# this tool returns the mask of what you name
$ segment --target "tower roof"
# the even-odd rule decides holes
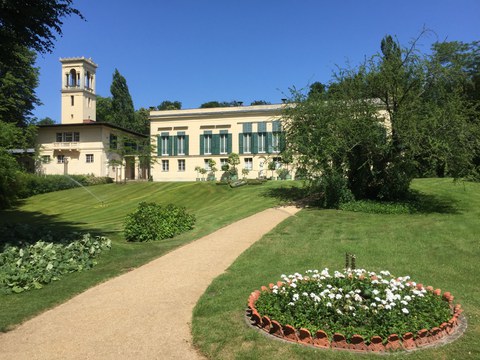
[[[81,62],[85,62],[96,68],[99,66],[95,63],[93,61],[91,58],[81,57],[71,57],[69,58],[61,58],[59,59],[62,64],[75,63]]]

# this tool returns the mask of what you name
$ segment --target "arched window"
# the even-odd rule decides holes
[[[91,87],[91,75],[89,71],[87,71],[85,77],[85,85],[86,89],[90,89]]]
[[[68,85],[71,87],[75,87],[78,86],[77,81],[77,73],[75,69],[71,69],[73,70],[70,70],[69,83]]]

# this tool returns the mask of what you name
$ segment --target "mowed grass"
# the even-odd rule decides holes
[[[329,210],[305,209],[281,224],[242,254],[227,271],[213,282],[197,304],[193,320],[194,344],[211,359],[343,359],[366,358],[379,359],[378,355],[358,354],[321,350],[273,340],[247,325],[244,317],[247,299],[250,293],[264,285],[280,280],[280,275],[327,267],[332,271],[344,268],[346,251],[357,255],[357,267],[375,271],[388,270],[399,276],[410,275],[415,281],[451,292],[455,297],[455,301],[463,305],[468,322],[467,332],[455,342],[439,348],[395,355],[394,359],[480,359],[480,302],[479,279],[480,241],[480,183],[454,183],[448,179],[423,179],[414,181],[412,187],[424,194],[425,207],[422,213],[407,215],[380,215]]]
[[[267,195],[271,189],[286,186],[292,186],[292,182],[271,182],[256,186],[246,186],[234,189],[227,186],[219,186],[212,183],[146,183],[109,184],[90,187],[86,190],[79,188],[35,196],[25,200],[17,208],[0,212],[0,223],[29,223],[43,226],[47,225],[53,232],[66,232],[79,231],[105,235],[113,239],[112,249],[99,257],[97,266],[88,271],[70,274],[40,290],[30,291],[16,295],[0,295],[0,331],[4,331],[98,283],[139,266],[175,248],[214,231],[228,224],[278,204],[279,200]],[[151,243],[128,243],[123,238],[123,223],[126,215],[134,210],[141,201],[152,201],[164,204],[173,203],[184,207],[196,216],[197,221],[194,229],[175,238]]]

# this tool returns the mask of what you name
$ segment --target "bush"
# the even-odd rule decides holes
[[[62,274],[85,270],[93,267],[96,263],[94,258],[103,251],[111,248],[111,243],[109,239],[104,237],[94,237],[89,234],[84,234],[81,239],[73,241],[67,244],[55,244],[51,242],[38,241],[34,244],[22,247],[12,246],[8,246],[0,255],[0,292],[7,293],[19,293],[28,290],[42,288],[43,285],[59,279]]]
[[[134,212],[127,215],[124,226],[125,237],[127,241],[141,242],[159,240],[167,238],[171,238],[177,235],[193,228],[195,221],[195,216],[188,213],[184,207],[179,207],[175,205],[171,204],[164,206],[154,203],[141,202],[138,207]]]
[[[106,177],[96,177],[92,175],[38,175],[27,173],[18,173],[17,180],[20,184],[20,190],[18,193],[18,198],[26,198],[34,195],[73,188],[83,186],[99,185],[100,184],[112,183],[113,179]]]

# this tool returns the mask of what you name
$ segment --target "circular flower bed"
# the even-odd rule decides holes
[[[384,270],[379,273],[369,272],[363,269],[354,270],[336,271],[331,275],[327,269],[321,270],[308,270],[305,274],[281,275],[282,280],[250,295],[248,314],[253,324],[274,335],[290,340],[318,346],[365,351],[378,351],[408,349],[424,346],[437,341],[455,332],[462,311],[459,305],[453,306],[453,296],[447,292],[441,296],[441,290],[414,283],[408,276],[396,277]]]

